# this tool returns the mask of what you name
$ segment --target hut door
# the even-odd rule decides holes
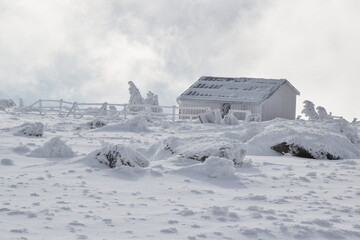
[[[224,116],[228,114],[231,108],[231,104],[229,103],[223,103],[222,106],[222,116]]]

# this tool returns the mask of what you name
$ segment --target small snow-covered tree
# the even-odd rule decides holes
[[[158,96],[153,93],[154,92],[149,91],[147,94],[147,98],[145,99],[145,103],[148,105],[152,105],[156,107],[151,107],[151,111],[154,112],[162,112],[162,109],[159,107]]]
[[[130,81],[128,82],[129,86],[129,90],[130,96],[129,104],[132,105],[143,105],[145,104],[145,100],[144,99],[141,95],[140,91],[139,90],[132,81]],[[134,111],[137,112],[145,109],[141,107],[130,106],[129,109],[130,111]]]
[[[319,107],[316,107],[317,113],[320,120],[331,119],[333,118],[327,113],[327,112],[325,108],[321,106],[317,106]]]
[[[304,103],[304,108],[301,113],[303,113],[307,118],[308,116],[309,120],[315,120],[319,119],[319,115],[318,114],[315,110],[314,105],[311,101],[306,100],[302,103]]]

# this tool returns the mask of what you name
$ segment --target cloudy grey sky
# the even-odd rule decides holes
[[[99,102],[103,101],[123,103],[128,101],[128,80],[134,81],[144,95],[149,89],[159,95],[160,105],[173,105],[177,96],[202,75],[244,77],[286,78],[301,92],[297,111],[301,111],[302,101],[308,99],[337,115],[342,115],[350,120],[354,117],[360,118],[360,1],[354,0],[144,0],[0,0],[0,98],[23,98],[27,104],[40,98],[64,99],[75,101]]]

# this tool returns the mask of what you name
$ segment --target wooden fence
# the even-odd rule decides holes
[[[190,119],[190,120],[198,118],[198,114],[184,114],[185,110],[197,110],[198,113],[203,113],[211,109],[210,108],[204,107],[189,107],[167,106],[143,105],[138,105],[122,104],[103,102],[105,103],[82,103],[65,101],[61,99],[59,100],[45,100],[41,99],[28,106],[21,106],[20,111],[24,113],[37,112],[43,115],[48,114],[54,114],[67,117],[72,116],[80,118],[87,115],[90,116],[122,116],[126,118],[130,115],[147,114],[160,117],[169,118],[173,121],[180,119]]]

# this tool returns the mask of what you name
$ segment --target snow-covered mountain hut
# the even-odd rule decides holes
[[[235,78],[215,77],[203,76],[177,98],[178,104],[182,107],[208,107],[212,109],[220,109],[222,116],[231,111],[240,119],[246,116],[251,115],[259,120],[264,121],[270,120],[276,118],[294,119],[296,112],[296,96],[301,93],[286,79],[241,78]],[[189,114],[197,114],[196,109],[183,109],[180,113]]]

